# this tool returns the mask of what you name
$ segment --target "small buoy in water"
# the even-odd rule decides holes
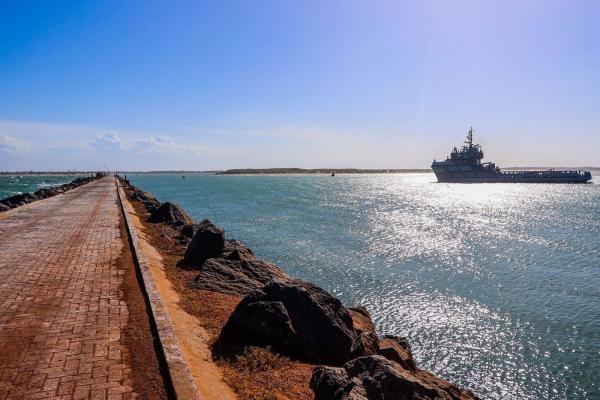
[[[187,177],[183,176],[182,175],[182,179],[185,179]]]

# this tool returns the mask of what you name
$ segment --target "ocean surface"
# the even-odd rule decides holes
[[[15,195],[29,192],[30,193],[34,192],[42,188],[46,188],[54,186],[58,186],[70,182],[79,175],[0,175],[0,199],[1,199]]]
[[[259,257],[272,261],[292,275],[314,282],[340,297],[349,306],[362,304],[371,312],[380,333],[408,336],[419,366],[489,399],[600,399],[600,185],[530,184],[437,184],[433,174],[416,174],[251,176],[179,175],[127,175],[132,183],[154,194],[159,200],[180,203],[197,220],[208,218],[225,228],[227,237],[244,241]]]

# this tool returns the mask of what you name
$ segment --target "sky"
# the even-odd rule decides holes
[[[0,1],[0,170],[206,170],[253,167],[358,168],[428,168],[434,159],[443,159],[463,141],[469,126],[475,127],[475,140],[482,145],[487,159],[501,166],[600,166],[600,1],[505,0],[501,1],[355,1],[351,0],[155,1]]]

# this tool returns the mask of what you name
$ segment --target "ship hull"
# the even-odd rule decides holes
[[[438,182],[447,183],[585,183],[589,182],[589,179],[571,178],[544,178],[518,179],[488,178],[438,178]]]
[[[438,182],[459,183],[585,183],[591,180],[591,176],[590,172],[574,171],[526,171],[504,172],[496,171],[483,168],[479,169],[467,166],[448,165],[442,162],[433,164],[432,168],[437,178]]]

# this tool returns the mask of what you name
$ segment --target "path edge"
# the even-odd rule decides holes
[[[143,286],[142,291],[149,308],[149,313],[158,334],[158,338],[163,355],[172,388],[176,398],[182,400],[200,400],[199,393],[189,368],[182,354],[169,316],[158,291],[147,261],[138,247],[138,237],[123,202],[127,201],[121,185],[115,177],[115,184],[117,189],[120,208],[123,216],[135,267],[142,279]]]

